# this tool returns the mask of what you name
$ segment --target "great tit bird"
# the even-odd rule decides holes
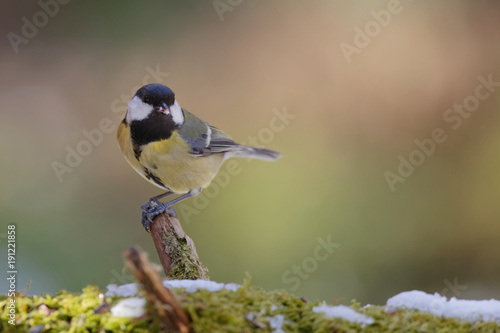
[[[174,92],[168,87],[161,84],[149,84],[140,88],[129,102],[127,112],[117,131],[117,138],[122,152],[128,162],[140,175],[151,183],[167,191],[160,195],[153,197],[142,207],[142,225],[149,232],[149,225],[155,216],[165,212],[172,216],[176,216],[172,205],[200,193],[202,189],[208,186],[225,160],[231,157],[253,158],[272,161],[280,157],[280,153],[272,150],[241,145],[235,142],[230,136],[211,125],[201,120],[186,110],[181,108],[175,97]],[[168,202],[161,202],[160,199],[173,194],[183,194],[177,198]]]

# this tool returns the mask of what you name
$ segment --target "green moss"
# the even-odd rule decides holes
[[[363,307],[353,301],[351,305],[356,311],[375,318],[375,323],[366,327],[339,319],[328,318],[323,315],[312,312],[312,307],[320,303],[308,303],[284,291],[265,291],[252,285],[247,281],[235,292],[224,289],[217,292],[202,290],[192,293],[187,293],[182,289],[175,289],[174,293],[181,302],[191,321],[193,332],[272,332],[268,318],[281,314],[286,317],[283,329],[287,332],[393,332],[500,332],[500,324],[480,322],[472,323],[437,317],[414,310],[399,310],[393,314],[387,314],[384,306]],[[28,332],[31,327],[41,328],[35,332],[159,332],[159,321],[151,311],[152,307],[148,306],[149,314],[143,318],[120,318],[111,316],[110,312],[95,314],[94,310],[104,303],[100,290],[94,286],[88,286],[79,294],[73,294],[63,291],[53,296],[48,295],[28,297],[18,297],[16,301],[17,326],[8,325],[8,311],[6,307],[8,300],[5,295],[0,297],[0,332]],[[117,297],[106,297],[105,301],[112,305],[123,298]]]
[[[193,280],[198,279],[204,279],[208,280],[209,278],[207,274],[208,270],[200,261],[194,253],[192,248],[187,244],[186,239],[180,237],[174,232],[164,234],[164,242],[166,245],[167,252],[172,260],[171,269],[168,278],[171,279],[189,279]]]
[[[123,331],[132,332],[147,332],[152,320],[135,320],[128,318],[119,318],[111,316],[109,312],[95,315],[94,310],[104,303],[99,296],[100,292],[96,286],[88,286],[79,294],[74,294],[62,291],[53,296],[47,295],[29,297],[23,296],[16,297],[16,325],[10,325],[7,306],[8,299],[3,295],[0,299],[0,332],[29,332],[31,327],[31,332],[117,332]]]

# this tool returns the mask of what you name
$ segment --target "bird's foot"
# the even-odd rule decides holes
[[[154,218],[160,214],[165,213],[173,217],[177,217],[175,209],[168,203],[163,203],[157,200],[151,200],[144,204],[141,208],[142,212],[142,216],[141,223],[147,232],[150,232],[150,223],[152,223]]]

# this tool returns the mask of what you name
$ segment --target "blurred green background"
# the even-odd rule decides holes
[[[500,298],[500,168],[499,93],[494,91],[454,129],[443,117],[449,108],[469,100],[479,85],[478,76],[500,83],[500,3],[467,1],[399,2],[398,13],[387,16],[390,1],[232,1],[70,2],[49,7],[49,16],[38,2],[7,2],[1,15],[0,84],[1,133],[1,253],[6,253],[7,224],[17,225],[18,290],[31,280],[29,295],[66,289],[77,292],[87,284],[129,283],[133,280],[123,269],[122,251],[130,245],[140,245],[157,262],[157,255],[149,235],[140,226],[140,204],[162,192],[139,177],[123,159],[114,132],[93,136],[97,144],[88,146],[84,132],[98,129],[103,119],[110,119],[116,128],[133,93],[143,83],[160,82],[174,89],[180,105],[241,141],[253,140],[284,154],[276,163],[238,161],[238,174],[213,184],[202,197],[182,203],[177,208],[185,229],[197,245],[198,252],[214,281],[241,283],[247,271],[255,285],[268,289],[286,289],[306,298],[346,302],[353,298],[363,302],[383,304],[393,294],[413,288],[463,298]],[[392,191],[384,173],[398,173],[399,155],[406,159],[418,148],[414,141],[429,139],[436,128],[442,128],[447,139]],[[58,177],[54,171],[54,162],[65,164],[69,148],[89,153]],[[276,110],[296,116],[277,130]],[[319,239],[337,244],[332,254],[318,249]],[[340,46],[357,45],[362,45],[347,59]],[[0,293],[7,293],[7,280],[0,279]],[[36,33],[25,26],[26,21],[39,24]],[[367,27],[372,37],[355,37]],[[0,257],[1,272],[5,272],[6,255]]]

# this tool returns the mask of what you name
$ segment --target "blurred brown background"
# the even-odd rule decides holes
[[[500,83],[500,3],[493,1],[373,2],[319,1],[220,1],[92,2],[7,2],[2,12],[0,56],[1,164],[1,252],[6,251],[7,224],[17,224],[18,290],[31,280],[30,294],[65,289],[76,292],[92,281],[100,286],[133,281],[123,269],[122,250],[137,243],[158,261],[151,239],[140,225],[140,205],[161,191],[142,180],[124,161],[115,139],[115,128],[122,118],[128,100],[142,83],[160,82],[172,88],[182,106],[243,142],[251,140],[282,152],[285,157],[274,163],[238,161],[238,172],[214,183],[204,196],[176,207],[187,233],[195,240],[201,260],[209,267],[212,280],[241,283],[247,271],[255,285],[270,289],[286,289],[306,298],[383,304],[395,292],[416,289],[464,298],[500,298],[500,176],[499,85],[483,86],[479,78]],[[428,143],[436,128],[447,138],[427,155],[419,152],[415,140]],[[408,176],[390,186],[386,180],[387,172],[397,175],[401,157],[422,165],[400,169]],[[104,118],[115,126],[111,133],[98,130]],[[79,150],[87,156],[75,157],[66,162],[68,151]],[[472,111],[446,110],[467,102]],[[335,244],[326,250],[317,246],[329,241]],[[292,118],[272,120],[286,111]],[[1,279],[1,294],[7,291],[6,279]],[[3,254],[0,265],[7,267]],[[93,145],[84,133],[92,135]]]

